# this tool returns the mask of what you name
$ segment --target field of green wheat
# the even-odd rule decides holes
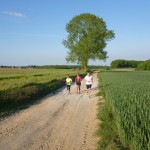
[[[150,150],[150,72],[140,72],[136,71],[138,72],[104,72],[100,74],[103,90],[104,88],[105,96],[111,108],[114,118],[114,122],[117,128],[115,132],[119,137],[122,144],[132,150]]]

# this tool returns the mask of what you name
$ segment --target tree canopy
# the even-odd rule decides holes
[[[101,60],[105,60],[107,57],[107,53],[104,49],[106,46],[108,41],[114,38],[115,35],[113,31],[112,30],[108,30],[106,24],[103,20],[103,19],[96,16],[92,14],[88,13],[84,13],[74,17],[66,26],[66,30],[68,33],[67,39],[63,41],[64,46],[69,49],[68,54],[66,58],[67,62],[77,62],[77,63],[82,65],[85,69],[86,71],[89,60],[97,60],[95,59]]]

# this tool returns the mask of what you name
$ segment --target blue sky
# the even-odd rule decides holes
[[[83,13],[91,13],[101,18],[103,18],[107,25],[108,29],[114,30],[116,36],[114,40],[110,41],[105,49],[108,53],[109,58],[105,62],[101,61],[95,61],[97,62],[90,61],[90,64],[101,65],[109,65],[112,60],[117,59],[122,59],[143,60],[150,59],[150,0],[90,0],[54,0],[56,1],[48,0],[1,0],[0,3],[0,65],[15,65],[19,66],[24,65],[55,65],[66,64],[65,58],[67,54],[68,49],[66,49],[62,43],[63,39],[66,39],[67,35],[65,28],[67,23],[76,15]]]

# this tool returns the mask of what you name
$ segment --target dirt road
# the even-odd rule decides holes
[[[27,109],[15,114],[12,116],[0,121],[0,150],[95,150],[98,138],[94,135],[98,122],[96,118],[96,114],[98,97],[96,95],[98,92],[97,85],[98,87],[97,74],[93,74],[94,82],[92,87],[92,91],[90,97],[86,94],[85,85],[82,80],[81,94],[76,94],[76,86],[72,84],[71,90],[71,94],[67,94],[65,87],[58,90],[55,94],[51,94],[41,100],[36,104]]]

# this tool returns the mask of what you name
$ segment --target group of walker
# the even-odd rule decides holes
[[[90,94],[93,81],[93,79],[92,75],[88,72],[84,79],[85,81],[86,86],[87,90],[87,94]],[[77,94],[80,94],[81,81],[82,79],[80,75],[78,73],[75,79],[75,82],[77,86]],[[69,75],[68,75],[66,79],[67,90],[69,94],[70,93],[70,89],[72,81],[72,80]]]

